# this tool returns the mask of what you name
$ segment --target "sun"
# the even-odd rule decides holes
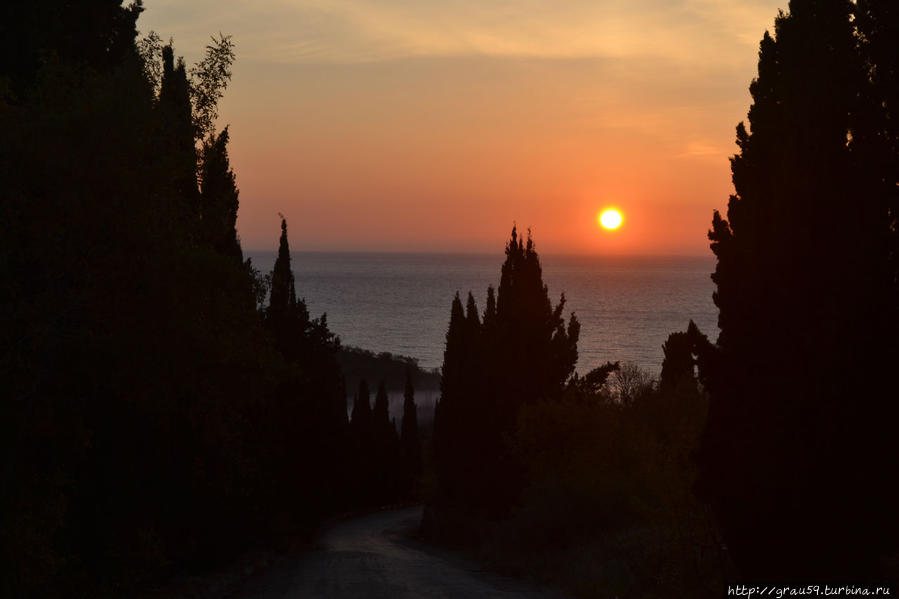
[[[607,209],[602,211],[598,219],[601,226],[608,230],[614,230],[620,227],[623,221],[622,213],[615,209]]]

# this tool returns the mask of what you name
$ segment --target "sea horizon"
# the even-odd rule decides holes
[[[342,343],[378,353],[386,352],[415,358],[423,369],[437,369],[441,364],[451,301],[457,291],[464,300],[470,290],[481,313],[484,308],[488,285],[498,287],[503,253],[485,253],[309,251],[291,251],[298,297],[304,298],[313,318],[326,313],[330,329],[342,339]],[[656,376],[661,369],[662,345],[671,332],[685,330],[691,319],[712,339],[717,338],[717,312],[712,301],[714,257],[684,256],[540,254],[544,277],[554,306],[565,293],[567,313],[574,312],[582,324],[577,371],[583,374],[607,361],[633,362]],[[276,257],[276,251],[248,251],[244,253],[263,274],[270,270]]]

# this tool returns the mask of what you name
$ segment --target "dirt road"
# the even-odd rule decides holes
[[[561,595],[538,589],[525,583],[482,571],[477,565],[451,552],[434,549],[410,539],[409,534],[421,519],[421,507],[373,514],[337,524],[321,537],[321,549],[283,560],[254,580],[248,582],[238,595],[237,599],[338,599],[471,598],[520,597],[528,599],[562,598]]]

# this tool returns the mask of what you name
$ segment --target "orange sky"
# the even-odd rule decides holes
[[[244,249],[275,249],[279,230],[278,212],[288,217],[293,250],[445,251],[500,251],[513,222],[532,229],[540,251],[548,253],[708,254],[707,232],[713,208],[723,208],[732,189],[727,158],[734,152],[734,126],[745,117],[760,38],[785,0],[442,0],[272,0],[250,3],[233,0],[148,0],[138,28],[174,38],[177,53],[196,61],[210,33],[231,34],[238,47],[234,78],[221,107],[220,124],[231,124],[231,160],[242,192],[238,226]],[[625,226],[612,233],[598,228],[595,215],[610,204],[625,214]]]

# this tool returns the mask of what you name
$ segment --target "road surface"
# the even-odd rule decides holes
[[[482,571],[477,564],[448,551],[438,550],[412,540],[409,536],[421,519],[422,511],[420,507],[378,513],[342,522],[325,532],[320,540],[320,549],[284,559],[247,583],[235,596],[239,599],[316,599],[497,598],[551,599],[563,597],[558,594],[536,588],[529,584]]]

